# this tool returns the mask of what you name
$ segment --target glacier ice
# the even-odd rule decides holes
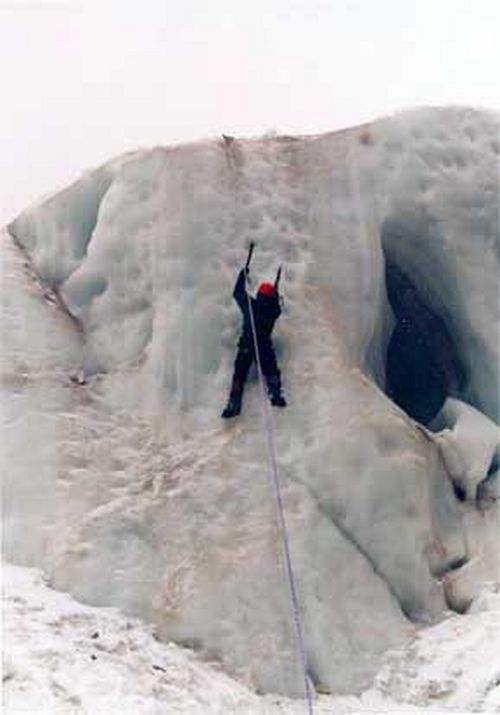
[[[442,421],[446,426],[436,433],[435,437],[440,447],[450,477],[468,499],[476,499],[478,485],[487,479],[490,468],[497,462],[500,446],[500,427],[478,410],[457,399],[448,398],[435,421],[437,425]]]
[[[273,280],[278,264],[284,263],[285,312],[275,333],[290,407],[275,418],[276,442],[311,671],[315,684],[341,691],[359,691],[374,673],[381,653],[407,638],[420,618],[436,617],[454,602],[446,583],[473,562],[487,528],[476,519],[472,541],[438,436],[422,428],[384,395],[386,352],[395,323],[384,281],[387,260],[409,275],[426,307],[445,323],[464,368],[463,385],[451,397],[476,409],[489,424],[498,417],[498,116],[486,112],[452,108],[409,112],[359,128],[319,136],[207,142],[140,152],[114,160],[17,218],[8,228],[56,299],[47,305],[3,237],[2,246],[13,281],[4,281],[6,404],[4,412],[8,470],[4,498],[4,548],[10,560],[43,567],[56,584],[92,604],[115,605],[156,622],[164,636],[208,650],[261,690],[301,694],[277,530],[269,488],[257,390],[249,387],[243,416],[235,425],[220,425],[219,414],[228,385],[240,317],[231,302],[232,283],[251,239],[258,244],[252,269],[257,280]],[[63,376],[82,370],[87,384],[73,384]],[[466,429],[469,441],[483,431]],[[42,345],[45,367],[36,361]],[[489,512],[488,529],[497,517]]]

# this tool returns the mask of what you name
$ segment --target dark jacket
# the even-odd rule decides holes
[[[233,296],[239,307],[243,315],[243,324],[240,342],[253,346],[252,330],[248,302],[250,298],[253,312],[258,343],[262,344],[270,340],[271,333],[275,323],[281,313],[281,310],[278,293],[274,296],[269,296],[258,294],[256,298],[248,296],[245,283],[245,271],[241,270],[238,276],[233,292]]]

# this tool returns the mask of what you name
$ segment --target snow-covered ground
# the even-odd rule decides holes
[[[147,627],[139,621],[126,618],[116,610],[83,606],[66,595],[47,588],[39,572],[5,564],[3,568],[4,592],[4,650],[3,679],[5,711],[9,713],[89,713],[122,713],[142,715],[165,712],[186,713],[243,713],[258,712],[259,700],[219,670],[198,660],[190,653],[175,646],[158,642]]]
[[[3,568],[3,704],[6,715],[158,715],[182,713],[192,715],[298,715],[306,712],[304,702],[256,694],[224,673],[217,662],[211,662],[173,644],[160,643],[154,636],[153,629],[136,619],[127,618],[114,609],[83,606],[67,595],[48,588],[39,571],[5,564]],[[317,715],[347,715],[353,713],[390,713],[423,712],[427,713],[500,712],[500,593],[485,592],[475,603],[470,614],[465,616],[451,615],[438,625],[424,630],[402,648],[388,654],[372,688],[358,697],[320,695],[313,706]]]

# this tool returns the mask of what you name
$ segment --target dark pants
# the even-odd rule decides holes
[[[235,360],[233,378],[231,388],[231,396],[241,398],[248,373],[255,359],[255,352],[253,344],[249,344],[246,340],[240,339],[238,346],[238,351]],[[270,338],[259,342],[259,355],[261,363],[261,367],[270,392],[279,392],[281,388],[280,377],[280,372],[278,368],[275,352]]]

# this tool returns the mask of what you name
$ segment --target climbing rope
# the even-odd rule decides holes
[[[246,292],[253,340],[258,374],[262,397],[264,426],[266,435],[269,464],[269,476],[274,495],[278,522],[282,540],[283,553],[290,596],[292,614],[298,653],[303,676],[305,696],[309,715],[313,715],[313,695],[310,681],[307,674],[307,662],[304,637],[300,614],[296,584],[292,565],[289,541],[280,486],[279,481],[273,427],[270,408],[267,398],[257,338],[256,328],[251,299],[247,290]]]

